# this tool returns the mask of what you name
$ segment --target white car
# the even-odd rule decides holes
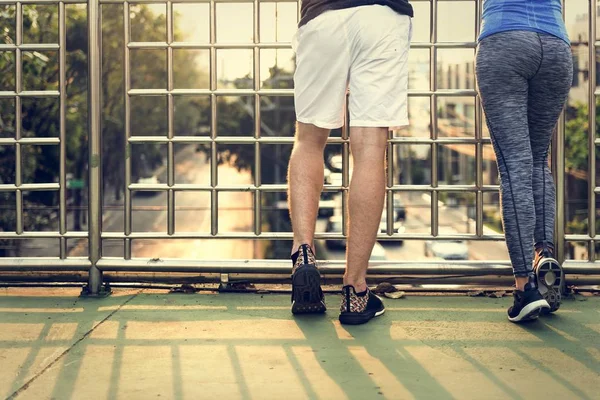
[[[147,177],[140,177],[137,182],[139,184],[147,184],[154,185],[159,184],[159,181],[157,177],[155,176],[151,176]]]
[[[464,240],[429,240],[425,242],[425,256],[448,260],[469,260],[469,255],[468,246]],[[454,235],[458,233],[457,231],[451,228],[441,228],[439,231],[439,236]]]

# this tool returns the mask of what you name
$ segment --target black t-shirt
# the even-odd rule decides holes
[[[407,0],[302,0],[301,11],[301,19],[298,26],[302,26],[319,15],[326,11],[342,9],[370,5],[382,5],[387,6],[399,13],[413,17],[413,9]]]

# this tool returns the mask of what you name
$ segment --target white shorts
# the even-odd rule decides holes
[[[341,127],[344,123],[344,109],[346,93],[349,88],[349,104],[350,126],[395,128],[408,125],[407,104],[408,78],[408,55],[411,37],[412,23],[409,16],[398,14],[387,6],[370,5],[346,9],[327,11],[299,28],[292,42],[297,64],[294,79],[296,116],[298,121],[324,128],[333,129]]]

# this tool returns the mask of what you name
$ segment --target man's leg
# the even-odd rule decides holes
[[[298,122],[296,138],[290,160],[288,174],[288,194],[289,208],[292,222],[294,237],[292,253],[296,252],[303,243],[313,246],[313,242],[320,198],[324,182],[324,150],[330,130],[311,125]]]
[[[350,186],[349,199],[349,232],[347,254],[347,268],[344,277],[344,285],[353,286],[358,293],[367,290],[366,279],[366,274],[371,253],[376,240],[383,208],[385,195],[385,158],[388,128],[372,128],[352,127],[350,136],[354,167]]]
[[[410,17],[399,14],[387,7],[373,6],[361,8],[346,25],[351,37],[357,38],[350,48],[352,61],[349,86],[350,96],[349,109],[351,130],[350,139],[354,163],[354,171],[350,187],[349,206],[349,232],[347,262],[339,320],[344,324],[362,324],[385,312],[382,300],[368,290],[366,283],[366,274],[369,260],[376,238],[383,208],[385,193],[385,156],[388,128],[408,125],[407,104],[408,76],[408,59],[411,25]]]
[[[352,127],[350,137],[354,165],[349,196],[349,232],[347,252],[347,262],[339,320],[343,324],[359,324],[366,323],[371,319],[384,313],[385,309],[382,301],[367,288],[366,281],[366,274],[371,253],[375,243],[383,208],[385,193],[385,160],[386,144],[388,128],[364,128]]]
[[[316,266],[316,259],[313,246],[314,235],[320,196],[323,187],[324,175],[324,150],[330,130],[317,127],[310,124],[298,123],[296,138],[289,165],[288,180],[288,196],[290,213],[294,234],[294,239],[292,251],[292,310],[293,314],[304,313],[324,312],[326,309],[323,295],[320,285],[320,274]]]

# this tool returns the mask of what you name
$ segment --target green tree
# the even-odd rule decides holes
[[[87,93],[87,68],[85,53],[87,49],[86,32],[86,16],[84,7],[68,7],[67,19],[69,28],[67,35],[67,67],[65,71],[67,99],[66,110],[66,133],[67,171],[79,171],[85,158]],[[23,98],[21,108],[22,122],[21,137],[58,137],[60,128],[59,121],[60,101],[56,98]],[[22,56],[22,89],[27,90],[57,90],[59,80],[58,51],[23,51]],[[21,168],[23,182],[49,183],[58,181],[59,153],[57,145],[32,146],[21,145]],[[23,43],[58,43],[58,7],[54,5],[23,5]],[[58,229],[56,204],[59,192],[32,191],[24,194],[24,229],[29,230]],[[0,56],[0,90],[14,91],[16,87],[14,52],[3,52]],[[0,41],[7,44],[15,44],[15,7],[11,5],[0,6]],[[3,137],[15,137],[16,118],[14,99],[2,99],[0,111],[0,132]],[[0,151],[0,179],[2,183],[15,183],[15,146],[1,146]],[[14,230],[16,225],[14,193],[2,193],[3,211],[0,217],[0,230]],[[18,255],[20,242],[4,241],[2,249],[14,249]],[[75,200],[75,205],[81,205],[81,198]],[[0,250],[4,255],[8,252]]]
[[[102,9],[103,14],[102,105],[102,125],[104,180],[106,186],[121,194],[124,189],[125,138],[124,133],[124,66],[123,5],[105,5]],[[88,60],[87,20],[86,7],[79,5],[67,5],[66,60],[66,168],[77,179],[87,180],[88,146],[87,118],[88,106],[87,90]],[[24,98],[22,102],[22,137],[59,137],[59,100],[55,98]],[[58,90],[59,76],[58,51],[23,51],[22,86],[24,90]],[[23,145],[21,166],[23,182],[59,182],[59,154],[57,145],[31,146]],[[23,5],[23,42],[28,43],[58,43],[58,5]],[[32,191],[24,194],[24,226],[26,230],[54,230],[58,227],[56,206],[59,192]],[[154,87],[166,81],[166,51],[131,51],[131,87]],[[131,134],[166,134],[167,119],[166,108],[160,106],[160,102],[132,97],[132,114],[136,119]],[[166,22],[164,16],[156,16],[147,5],[136,5],[132,7],[132,38],[139,41],[164,41],[166,37]],[[131,151],[134,181],[142,172],[143,158],[147,168],[154,168],[162,162],[163,155],[160,146],[154,143],[143,143]],[[197,117],[194,100],[179,102],[177,130],[191,132],[207,123],[207,116]],[[0,43],[15,44],[15,5],[0,5]],[[16,90],[14,52],[0,52],[0,90]],[[0,183],[15,184],[15,146],[0,146]],[[2,209],[0,216],[0,231],[15,231],[16,224],[14,193],[1,192],[0,198]],[[0,137],[14,137],[16,123],[13,99],[0,99]],[[74,211],[75,230],[81,230],[81,215],[85,208],[85,189],[70,192],[68,202]],[[206,80],[206,74],[190,68],[180,79],[181,86],[191,87]],[[177,65],[187,66],[194,62],[195,55],[188,52],[177,53],[175,61]],[[6,241],[0,244],[0,254],[7,254],[1,249],[19,249],[14,243]]]
[[[103,122],[102,126],[104,179],[105,189],[113,190],[117,199],[125,189],[125,159],[130,156],[132,168],[132,182],[151,173],[156,168],[162,164],[166,150],[166,146],[153,143],[142,143],[129,146],[129,151],[125,154],[125,97],[123,9],[121,5],[110,5],[102,7],[103,58],[102,65]],[[167,96],[130,96],[131,136],[166,136],[168,128],[167,123]],[[132,89],[166,89],[167,81],[167,52],[164,48],[159,50],[131,49],[130,54],[130,83]],[[210,110],[207,99],[181,96],[175,98],[175,114],[174,129],[177,134],[195,135],[200,133],[203,127],[209,125],[209,117],[207,112],[198,112],[199,109]],[[166,19],[164,15],[157,15],[146,5],[138,4],[130,8],[131,41],[158,42],[166,41]],[[174,55],[174,69],[177,74],[177,84],[186,88],[199,87],[207,81],[207,73],[196,68],[190,68],[196,61],[197,54],[191,51],[183,51],[175,50]],[[183,32],[175,32],[175,36],[184,36]]]
[[[589,152],[589,144],[588,139],[589,131],[588,108],[587,104],[579,102],[573,105],[568,105],[566,111],[565,151],[566,161],[566,167],[568,172],[567,181],[580,180],[579,176],[587,176]],[[588,212],[587,207],[588,189],[587,185],[578,185],[583,189],[576,194],[571,191],[567,191],[567,202],[568,206],[567,213],[568,219],[567,223],[569,232],[574,233],[587,233],[589,224],[587,216]],[[600,100],[596,100],[596,131],[600,133]],[[600,152],[596,151],[595,158],[595,166],[600,165]],[[600,218],[596,218],[596,230],[600,230]]]

